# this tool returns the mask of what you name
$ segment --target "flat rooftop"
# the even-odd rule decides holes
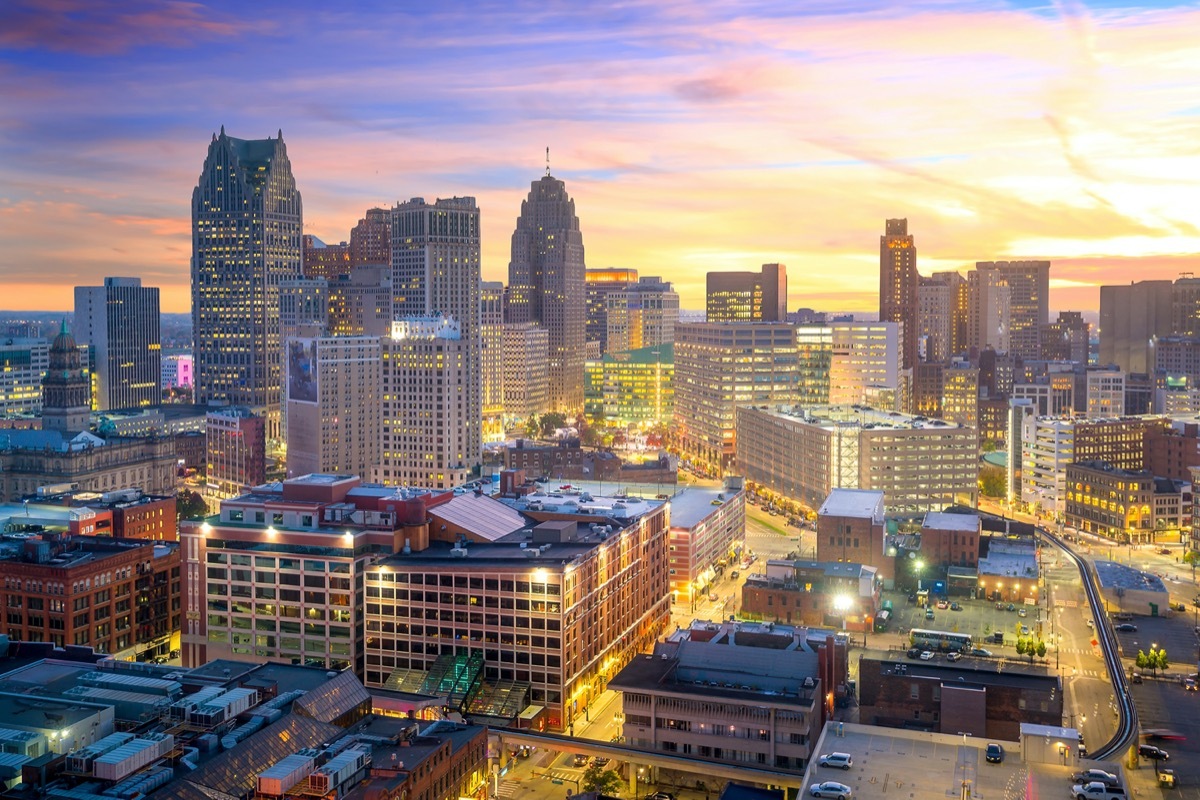
[[[474,568],[490,564],[508,566],[527,564],[532,567],[563,567],[577,558],[590,552],[601,540],[589,532],[587,537],[567,543],[551,543],[544,549],[535,548],[529,537],[524,537],[529,546],[522,549],[520,541],[491,542],[483,543],[472,542],[460,550],[466,554],[451,554],[454,544],[442,542],[431,542],[426,550],[408,554],[398,553],[376,561],[374,567],[388,566],[392,568],[433,565],[457,565]],[[582,532],[587,532],[586,526]]]
[[[838,405],[834,406],[779,406],[773,409],[766,409],[767,413],[782,419],[796,420],[815,427],[828,428],[858,427],[865,429],[892,430],[954,430],[964,428],[961,424],[930,418],[877,409],[861,405]]]
[[[742,491],[713,487],[688,486],[679,491],[670,498],[672,528],[692,529],[703,520],[718,511],[720,506],[713,503],[737,502],[744,503],[744,497],[738,498]]]
[[[1168,591],[1162,579],[1156,575],[1138,570],[1117,562],[1096,560],[1094,564],[1100,584],[1102,588],[1115,588],[1162,593],[1167,593]]]
[[[531,494],[516,498],[497,498],[504,504],[520,512],[529,512],[531,504],[539,504],[541,511],[610,518],[621,520],[634,520],[662,506],[666,500],[657,499],[657,495],[644,496],[629,492],[619,495],[598,495],[571,484],[562,484],[571,488],[540,489]]]
[[[1060,679],[1041,664],[1027,664],[1005,660],[966,658],[954,663],[943,660],[925,661],[909,659],[903,651],[880,651],[870,651],[863,656],[864,660],[875,661],[881,663],[881,673],[885,675],[901,674],[910,677],[933,678],[948,682],[977,683],[981,685],[1044,689],[1050,684],[1058,684]]]
[[[846,771],[818,767],[815,757],[805,774],[806,784],[832,780],[850,786],[855,800],[942,800],[964,798],[964,782],[969,781],[969,800],[997,800],[1010,797],[1033,798],[1061,798],[1067,796],[1070,776],[1081,767],[1022,762],[1019,742],[1001,742],[1006,752],[1001,764],[987,763],[984,756],[987,740],[947,734],[934,734],[845,723],[828,722],[813,753],[848,752],[853,758],[853,767]],[[1085,767],[1104,766],[1095,762],[1086,762]]]
[[[977,515],[960,514],[932,511],[926,513],[922,527],[933,530],[949,530],[975,532],[980,531],[980,519]]]
[[[819,516],[834,516],[872,519],[879,513],[882,522],[882,515],[884,492],[880,491],[870,490],[835,488],[830,493],[822,504],[818,512]]]

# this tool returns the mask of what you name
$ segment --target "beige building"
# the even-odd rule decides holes
[[[534,414],[541,414],[549,410],[549,376],[548,363],[549,333],[537,323],[527,322],[523,323],[506,323],[503,327],[502,341],[503,359],[503,401],[505,418],[512,422],[524,421]]]
[[[978,491],[978,439],[975,429],[939,420],[931,420],[861,407],[832,406],[797,409],[785,407],[742,407],[737,410],[737,467],[746,479],[816,509],[835,488],[884,491],[888,511],[904,515],[941,509],[958,501],[973,505]]]
[[[381,401],[382,359],[380,338],[371,336],[327,336],[308,340],[292,339],[288,341],[289,348],[299,348],[313,380],[291,380],[292,358],[287,359],[288,380],[285,384],[285,418],[287,426],[287,469],[289,477],[317,473],[368,474],[381,460]]]
[[[979,369],[966,363],[956,363],[947,367],[943,372],[942,418],[955,423],[978,430],[980,426],[979,413]]]
[[[797,367],[796,328],[782,323],[692,323],[678,325],[675,348],[675,430],[681,456],[707,470],[721,472],[731,463],[735,452],[735,408],[744,405],[769,405],[794,402],[797,398]]]
[[[483,434],[483,442],[487,444],[504,440],[503,416],[504,412],[504,315],[503,310],[504,288],[502,283],[484,281],[481,285],[481,339]]]
[[[1124,372],[1108,369],[1089,369],[1086,374],[1086,416],[1090,419],[1101,419],[1122,417],[1125,413],[1125,399],[1126,377]]]
[[[980,351],[989,346],[998,352],[1006,352],[1010,349],[1011,311],[1012,293],[1003,273],[999,270],[981,267],[968,273],[967,279],[968,287],[967,347]]]
[[[475,427],[468,424],[471,394],[466,387],[473,380],[477,385],[481,376],[471,372],[469,358],[473,345],[462,338],[458,323],[444,317],[413,317],[394,323],[391,337],[382,339],[382,457],[373,475],[376,481],[384,484],[436,488],[450,488],[467,482],[481,454],[472,451]]]

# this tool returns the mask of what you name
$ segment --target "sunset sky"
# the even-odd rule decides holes
[[[231,136],[260,139],[282,129],[303,199],[306,231],[330,242],[342,241],[366,208],[415,197],[476,196],[483,212],[483,277],[506,280],[510,237],[522,198],[544,169],[545,147],[576,204],[590,268],[626,266],[674,281],[686,308],[703,308],[704,272],[781,261],[789,267],[790,307],[876,311],[878,240],[886,217],[908,217],[923,274],[1006,257],[1052,259],[1052,309],[1095,309],[1100,285],[1200,271],[1200,8],[1196,4],[1093,2],[727,2],[657,0],[598,3],[509,0],[493,3],[335,3],[306,0],[200,3],[147,0],[2,0],[0,15],[0,309],[68,309],[75,284],[97,283],[106,275],[138,276],[163,290],[163,311],[189,310],[190,200],[211,135],[223,125]]]

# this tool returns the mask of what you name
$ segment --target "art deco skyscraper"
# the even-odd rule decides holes
[[[548,174],[532,183],[530,193],[524,202],[512,237],[507,314],[509,323],[537,322],[549,333],[550,409],[572,415],[583,409],[586,313],[584,244],[574,203],[568,195],[563,182]]]
[[[223,128],[213,138],[192,200],[193,254],[191,267],[193,331],[195,342],[195,402],[213,402],[262,409],[267,421],[267,437],[278,440],[282,374],[279,304],[279,283],[301,277],[302,205],[281,133],[275,138],[247,140],[227,136]]]
[[[913,237],[907,233],[907,219],[888,219],[885,224],[885,233],[880,239],[879,321],[903,323],[901,368],[910,370],[917,361],[919,304],[918,299],[919,274],[917,267],[917,255]]]
[[[106,277],[102,286],[75,286],[75,324],[79,342],[91,346],[97,385],[95,405],[98,410],[156,406],[161,405],[161,353],[159,288],[142,287],[140,278]]]

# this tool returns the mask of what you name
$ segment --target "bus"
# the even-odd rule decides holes
[[[969,652],[973,647],[973,639],[971,635],[941,631],[921,629],[911,629],[910,634],[910,646],[924,650]]]
[[[878,613],[875,618],[875,632],[884,632],[890,623],[892,614],[891,610],[885,608]]]

